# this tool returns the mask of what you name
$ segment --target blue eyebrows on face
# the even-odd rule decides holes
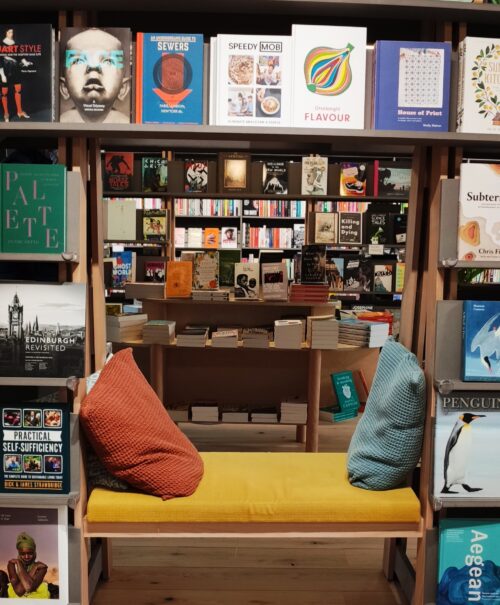
[[[67,68],[78,65],[86,66],[91,68],[96,67],[110,66],[119,69],[123,69],[124,65],[124,54],[123,50],[115,50],[111,51],[103,50],[89,51],[71,50],[66,50],[65,57],[65,67]]]

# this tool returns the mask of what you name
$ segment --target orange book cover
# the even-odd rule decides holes
[[[167,261],[167,272],[165,292],[166,298],[189,298],[192,293],[192,280],[193,266],[191,261]]]
[[[220,240],[220,235],[219,228],[204,228],[204,248],[211,248],[215,249],[219,248]]]

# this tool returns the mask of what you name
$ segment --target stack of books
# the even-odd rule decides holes
[[[172,344],[175,339],[175,321],[167,320],[150,320],[144,325],[143,332],[143,342],[149,344]]]
[[[191,420],[194,422],[219,422],[219,409],[217,403],[200,403],[191,405]]]
[[[187,406],[178,407],[170,408],[167,410],[170,417],[174,422],[189,422],[189,410]]]
[[[147,314],[139,314],[135,313],[134,314],[106,315],[106,330],[107,340],[114,342],[136,341],[141,340],[144,326],[148,320]]]
[[[243,347],[256,348],[269,348],[269,343],[272,337],[272,330],[264,327],[253,327],[249,328],[242,328],[242,339]]]
[[[192,296],[193,300],[198,300],[229,301],[229,290],[220,289],[222,290],[192,290]]]
[[[187,326],[178,333],[176,342],[177,346],[192,347],[205,347],[206,345],[209,333],[209,326],[201,326],[193,325],[191,326]]]
[[[249,423],[249,416],[248,411],[236,408],[234,409],[227,409],[222,412],[222,422],[231,423]]]
[[[307,319],[307,342],[312,349],[321,349],[330,350],[338,348],[339,336],[339,322],[334,319],[333,315],[327,316],[309,316]]]
[[[307,423],[307,403],[295,402],[281,402],[280,407],[280,422],[288,424],[294,424],[298,425]]]
[[[272,407],[270,408],[265,408],[257,409],[250,413],[251,422],[258,423],[278,423],[278,414],[276,408]]]
[[[343,320],[339,322],[339,343],[360,347],[377,348],[382,347],[389,336],[389,324],[384,323],[354,320]]]
[[[279,320],[276,320],[274,324],[274,342],[276,348],[293,349],[300,349],[302,345],[303,331],[303,324],[301,320],[297,319],[283,319]]]
[[[290,288],[290,302],[312,302],[320,304],[329,302],[329,286],[326,284],[299,284],[293,283]]]
[[[212,347],[229,348],[236,348],[238,345],[238,329],[227,329],[225,330],[218,330],[212,333]]]

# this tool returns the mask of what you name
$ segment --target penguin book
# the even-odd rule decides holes
[[[464,301],[463,312],[463,381],[469,381],[500,382],[500,301]]]

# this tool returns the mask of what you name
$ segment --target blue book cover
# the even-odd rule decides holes
[[[441,521],[439,531],[439,553],[438,586],[436,598],[436,605],[466,605],[470,603],[476,603],[486,605],[500,605],[500,521],[495,519],[468,519],[450,518]]]
[[[202,124],[203,118],[203,34],[176,34],[138,33],[136,48],[136,123],[159,123]]]
[[[463,312],[463,381],[471,381],[500,382],[500,301],[464,301]]]
[[[427,42],[377,41],[375,47],[374,129],[421,131],[448,131],[449,114],[451,43]]]
[[[126,283],[129,283],[133,281],[134,265],[134,253],[131,251],[124,251],[120,252],[113,252],[112,255],[116,260],[113,266],[112,274],[113,288],[124,288]]]

